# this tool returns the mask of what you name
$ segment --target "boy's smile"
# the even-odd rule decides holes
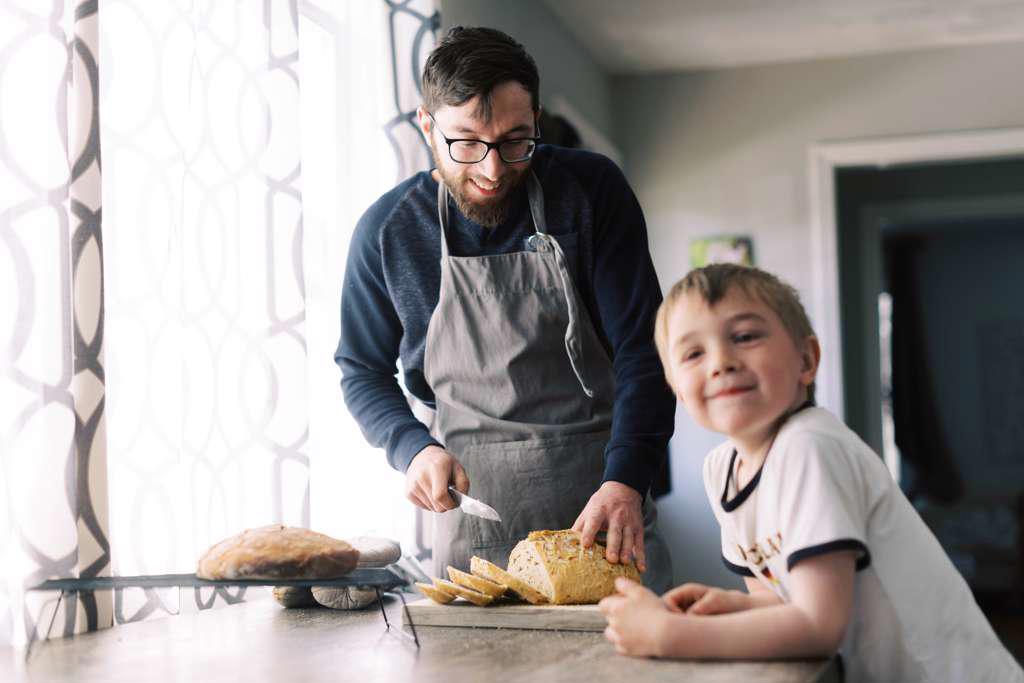
[[[730,437],[742,455],[759,456],[767,449],[779,418],[802,404],[807,399],[807,387],[813,382],[818,360],[817,340],[809,336],[799,347],[778,316],[769,306],[734,286],[712,307],[696,293],[682,297],[671,312],[668,320],[669,370],[677,395],[693,418],[702,426]]]

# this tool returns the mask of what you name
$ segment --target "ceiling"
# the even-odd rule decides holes
[[[542,0],[603,68],[614,75],[730,67],[952,46],[1024,40],[1024,0]]]

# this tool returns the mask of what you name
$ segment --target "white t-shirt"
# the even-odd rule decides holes
[[[789,599],[789,570],[802,559],[840,550],[857,550],[853,610],[841,648],[848,681],[961,681],[975,683],[1024,681],[1024,673],[998,639],[973,598],[972,593],[935,538],[889,474],[880,458],[837,418],[823,408],[807,407],[790,417],[778,433],[761,470],[739,491],[735,481],[735,448],[728,442],[711,451],[704,462],[704,482],[711,505],[722,529],[722,555],[727,567],[741,575],[754,576],[755,568],[784,600]]]

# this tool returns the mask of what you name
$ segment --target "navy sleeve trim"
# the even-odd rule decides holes
[[[870,566],[871,556],[868,547],[862,542],[856,539],[841,539],[801,549],[790,554],[787,559],[787,570],[791,570],[797,563],[808,558],[839,551],[854,550],[861,553],[856,562],[856,571],[860,571]]]
[[[722,560],[726,568],[733,573],[752,578],[756,575],[747,567],[735,564],[731,562],[723,555]]]

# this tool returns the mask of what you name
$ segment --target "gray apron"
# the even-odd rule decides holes
[[[467,571],[470,557],[475,554],[506,568],[511,548],[533,530],[570,528],[603,479],[605,447],[610,437],[614,391],[613,367],[575,290],[560,243],[547,234],[541,185],[531,171],[526,182],[535,231],[521,252],[468,258],[448,255],[448,190],[439,182],[438,205],[441,230],[441,280],[439,300],[428,325],[423,372],[437,400],[433,433],[459,461],[470,477],[470,494],[495,508],[503,522],[493,522],[455,510],[434,515],[434,575],[445,577],[448,564]],[[668,550],[655,532],[656,508],[648,496],[644,502],[645,546],[647,561],[644,583],[660,593],[671,587],[672,573]]]

